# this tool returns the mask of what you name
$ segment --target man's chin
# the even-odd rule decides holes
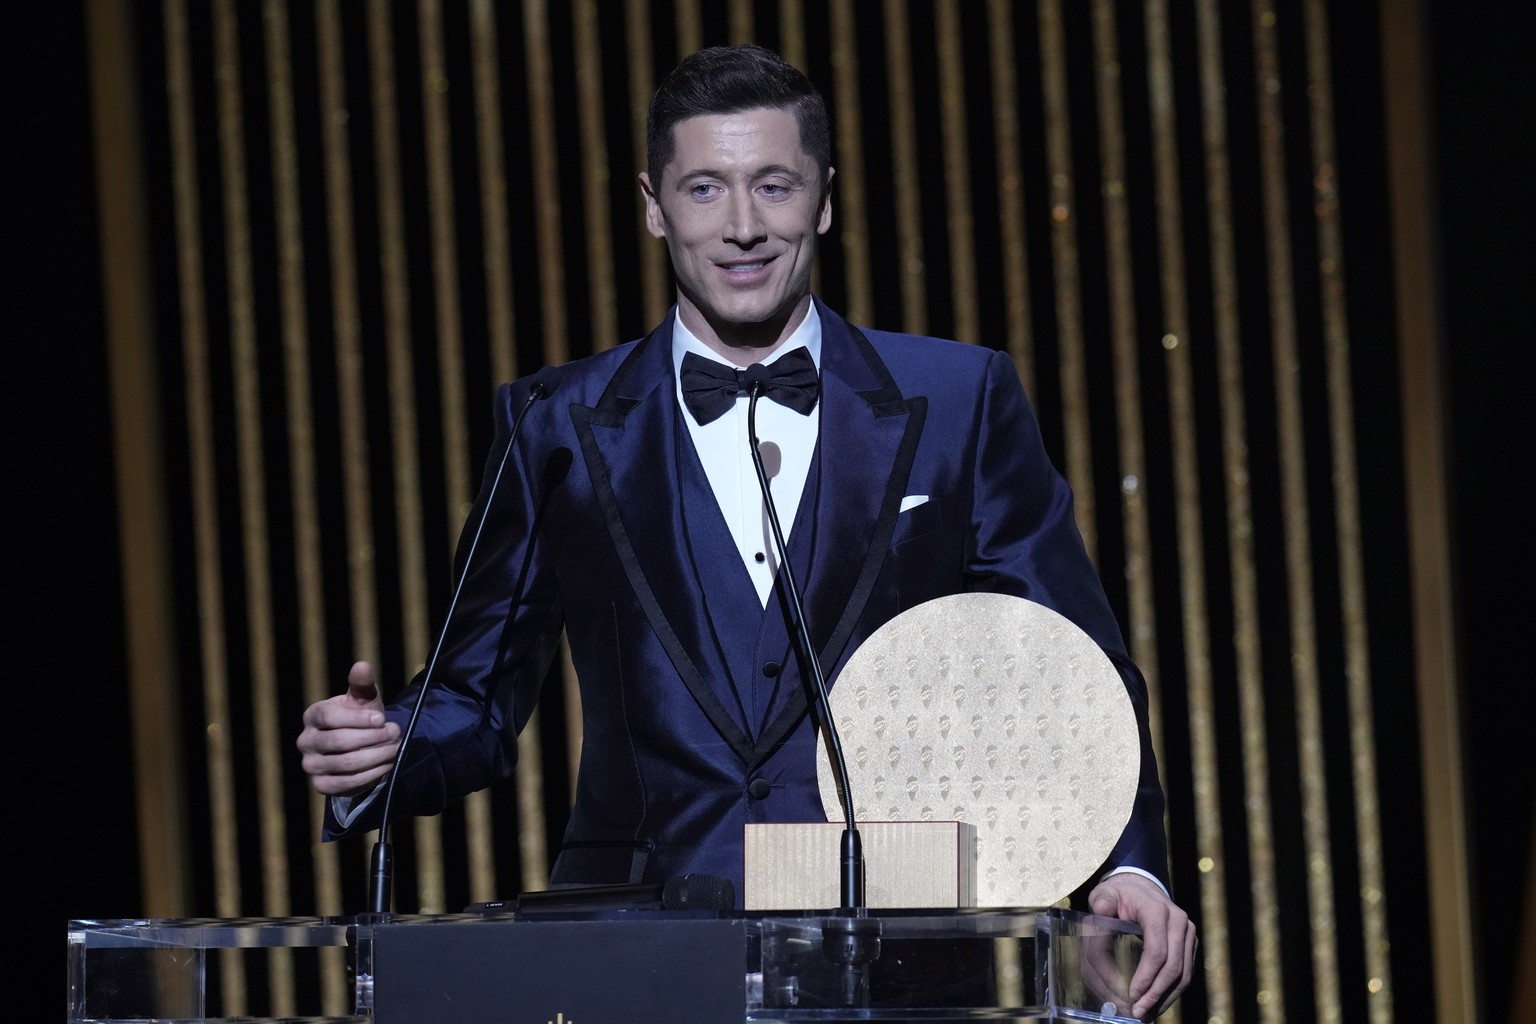
[[[781,325],[787,320],[792,310],[765,304],[745,304],[717,308],[706,313],[705,317],[721,330],[755,332]]]
[[[779,295],[737,296],[715,296],[719,301],[707,305],[694,300],[692,304],[696,312],[724,342],[741,347],[760,347],[772,343],[773,338],[763,341],[763,335],[778,336],[800,308],[808,296],[801,296],[794,301],[784,302]]]

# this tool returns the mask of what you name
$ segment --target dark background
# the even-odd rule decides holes
[[[13,685],[56,692],[39,721],[58,726],[29,747],[43,753],[39,774],[57,757],[66,763],[53,809],[68,819],[51,878],[62,874],[65,917],[123,918],[142,914],[137,849],[109,395],[83,2],[60,2],[27,7],[35,28],[12,37],[28,59],[13,64],[12,102],[23,112],[22,146],[11,154],[26,169],[7,206],[22,217],[12,231],[23,315],[11,332],[7,405],[13,450],[21,452],[27,485],[9,494],[26,508],[13,559],[23,567],[7,605],[23,612],[7,635],[29,652]],[[1515,658],[1530,630],[1530,504],[1517,496],[1529,490],[1531,426],[1525,414],[1527,352],[1536,336],[1529,308],[1531,63],[1526,42],[1497,19],[1467,18],[1465,5],[1433,0],[1422,8],[1431,108],[1423,126],[1429,144],[1448,439],[1447,449],[1472,877],[1485,1020],[1512,1021],[1513,990],[1530,963],[1517,961],[1521,914],[1531,905],[1533,780],[1529,678],[1515,674]],[[90,820],[69,817],[69,795],[89,793]],[[1383,785],[1391,786],[1392,766],[1382,765]],[[29,807],[27,779],[16,788]]]

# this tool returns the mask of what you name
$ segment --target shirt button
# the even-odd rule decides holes
[[[765,562],[765,554],[762,552],[758,552],[753,555],[755,561],[760,564]]]
[[[775,678],[779,673],[782,667],[776,662],[771,661],[764,664],[763,669],[763,674],[769,678]]]
[[[764,778],[759,777],[754,779],[748,784],[747,791],[750,798],[757,800],[761,800],[766,798],[772,790],[772,785]]]

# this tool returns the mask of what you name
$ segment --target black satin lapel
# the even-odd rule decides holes
[[[838,661],[860,617],[886,557],[924,421],[926,399],[918,398],[885,406],[869,406],[834,382],[822,390],[828,402],[821,440],[821,472],[815,541],[816,553],[805,595],[805,611],[822,665],[828,669]]]
[[[570,410],[593,486],[629,583],[680,677],[710,720],[743,761],[752,760],[752,743],[706,679],[729,677],[712,646],[712,633],[689,555],[682,507],[683,493],[677,473],[677,424],[670,369],[670,352],[656,332],[626,363],[596,408],[572,406]]]
[[[675,463],[683,510],[681,524],[686,543],[678,557],[687,561],[689,577],[698,593],[700,621],[707,625],[708,636],[700,635],[698,642],[707,648],[699,664],[724,666],[719,671],[706,671],[705,680],[713,685],[719,699],[731,709],[750,736],[758,731],[755,714],[748,706],[752,692],[740,688],[745,681],[750,688],[751,658],[742,664],[743,651],[734,649],[761,630],[763,613],[756,591],[698,454],[689,437],[685,413],[679,412],[677,420]]]

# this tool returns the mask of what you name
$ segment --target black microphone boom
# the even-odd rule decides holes
[[[803,614],[799,589],[789,562],[787,549],[760,451],[755,426],[755,404],[770,375],[764,364],[756,363],[746,369],[743,379],[749,388],[748,429],[751,454],[777,549],[794,619],[816,684],[819,701],[818,710],[825,724],[833,754],[844,807],[846,825],[841,846],[841,906],[848,909],[861,909],[865,906],[864,869],[861,841],[856,824],[850,777],[831,710],[826,681]]]
[[[837,771],[846,821],[840,852],[841,915],[823,921],[823,956],[840,966],[843,1003],[848,1006],[867,1005],[869,994],[869,965],[881,955],[881,921],[867,916],[862,845],[856,822],[850,777],[832,712],[826,680],[803,614],[798,585],[795,580],[760,451],[755,426],[755,406],[771,373],[760,362],[747,368],[742,377],[749,388],[748,431],[751,454],[770,523],[799,636],[815,680],[819,704]]]
[[[403,731],[394,761],[384,789],[382,815],[378,838],[373,849],[370,871],[370,910],[376,914],[388,914],[390,906],[393,860],[389,836],[393,793],[409,742],[415,730],[432,678],[432,673],[442,648],[453,613],[469,572],[474,552],[483,530],[522,421],[535,402],[550,397],[559,385],[559,374],[554,367],[544,367],[535,373],[530,384],[528,398],[513,422],[507,443],[492,481],[456,586],[409,718]]]

